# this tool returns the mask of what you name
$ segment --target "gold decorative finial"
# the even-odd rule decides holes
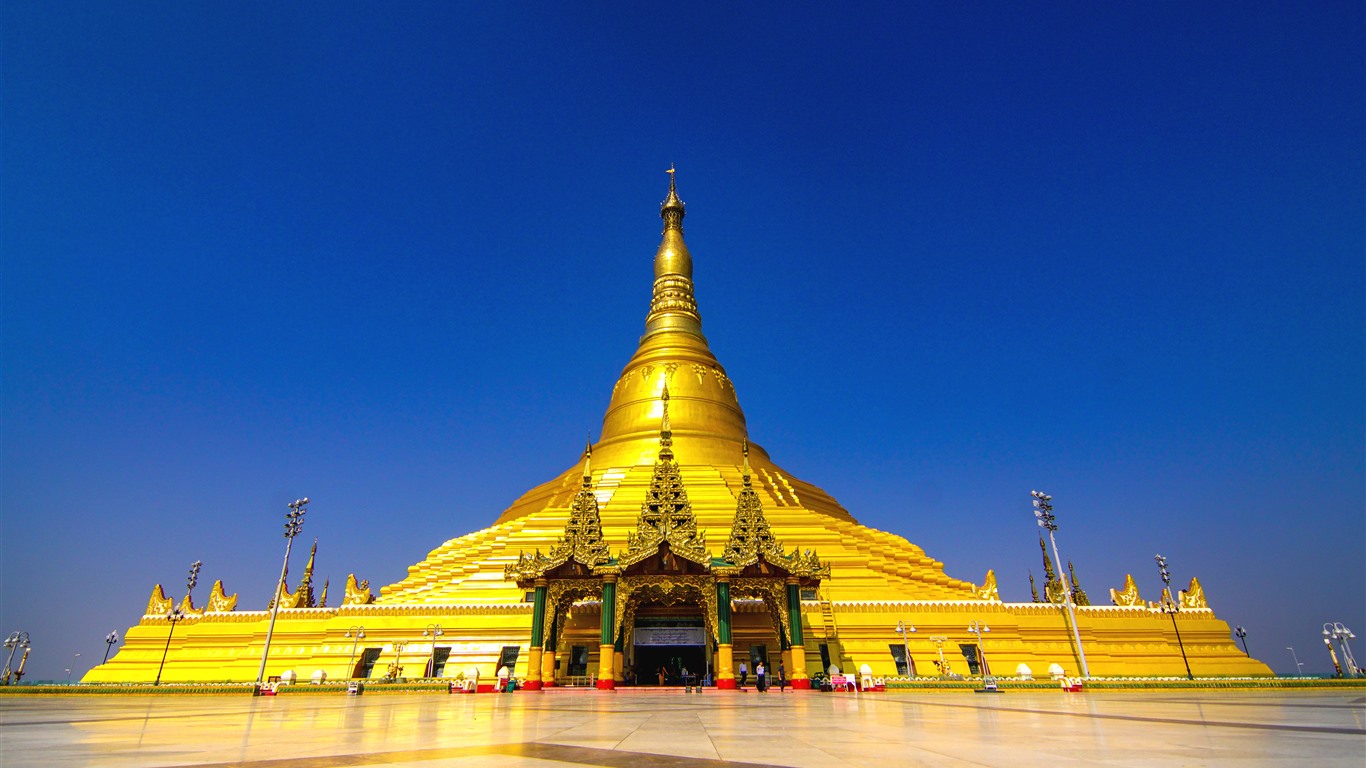
[[[749,450],[747,437],[742,442],[743,465],[742,474],[744,484],[747,486],[751,485],[751,469],[749,461]]]
[[[662,416],[660,432],[660,449],[659,456],[662,461],[672,460],[673,456],[671,449],[672,441],[672,436],[668,410],[669,396],[667,384],[665,384],[661,393],[662,407]]]
[[[672,166],[666,171],[670,176],[669,191],[661,206],[660,215],[664,222],[663,237],[655,256],[654,267],[655,279],[650,307],[646,320],[646,337],[658,332],[684,332],[701,337],[701,322],[693,289],[691,257],[684,242],[682,222],[685,212],[685,205],[678,195],[676,187],[676,169]]]
[[[661,216],[665,223],[664,232],[674,230],[682,234],[682,220],[685,214],[685,205],[678,195],[676,188],[676,170],[672,164],[666,172],[670,175],[670,182],[668,195],[661,205]]]
[[[591,480],[591,470],[590,465],[592,453],[591,435],[590,435],[584,451],[584,466],[583,473],[584,487],[588,487]]]

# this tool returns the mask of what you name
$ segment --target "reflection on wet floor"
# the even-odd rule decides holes
[[[815,693],[727,693],[550,691],[531,693],[448,696],[435,694],[243,696],[0,696],[0,764],[7,766],[252,766],[280,768],[387,765],[450,766],[620,766],[624,768],[701,768],[752,765],[812,768],[901,765],[967,766],[1102,765],[1366,765],[1366,697],[1312,692],[1239,691],[1054,693],[1034,691],[985,696],[957,692],[838,695]]]

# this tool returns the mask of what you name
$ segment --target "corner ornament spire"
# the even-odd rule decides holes
[[[682,223],[685,213],[685,203],[678,197],[676,185],[676,169],[672,167],[667,171],[670,177],[669,191],[661,206],[660,215],[664,222],[663,236],[654,260],[654,282],[650,309],[646,319],[646,337],[658,332],[670,331],[687,333],[701,337],[701,322],[693,289],[691,256],[683,239]]]

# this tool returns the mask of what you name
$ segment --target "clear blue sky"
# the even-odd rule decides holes
[[[1178,582],[1198,575],[1218,616],[1247,628],[1252,652],[1285,672],[1293,645],[1312,671],[1328,669],[1319,625],[1339,619],[1366,636],[1366,202],[1362,3],[975,3],[968,9],[917,4],[640,8],[640,4],[60,3],[3,4],[3,163],[1,167],[0,630],[32,633],[31,678],[61,678],[77,652],[76,675],[101,657],[105,633],[135,623],[155,582],[179,598],[190,562],[203,560],[199,603],[217,577],[250,608],[264,607],[279,569],[285,503],[312,496],[303,541],[320,538],[319,569],[338,597],[347,573],[389,584],[443,540],[487,526],[516,496],[574,463],[643,327],[668,164],[677,163],[705,332],[735,382],[755,440],[792,473],[825,487],[865,524],[903,535],[970,581],[995,567],[1005,600],[1029,600],[1027,570],[1041,571],[1029,489],[1055,495],[1062,550],[1097,603],[1132,572],[1148,598],[1158,593],[1153,553],[1167,554]]]

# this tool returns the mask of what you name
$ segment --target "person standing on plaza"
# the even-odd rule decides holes
[[[745,661],[741,661],[739,666],[740,682],[741,689],[746,684],[748,673],[748,668]]]
[[[762,660],[757,663],[755,671],[756,675],[756,687],[759,692],[766,692],[767,683],[766,678],[766,670],[765,665]]]
[[[786,682],[785,673],[785,667],[783,661],[780,659],[778,667],[778,675],[780,686],[780,693],[785,692],[785,686]]]

